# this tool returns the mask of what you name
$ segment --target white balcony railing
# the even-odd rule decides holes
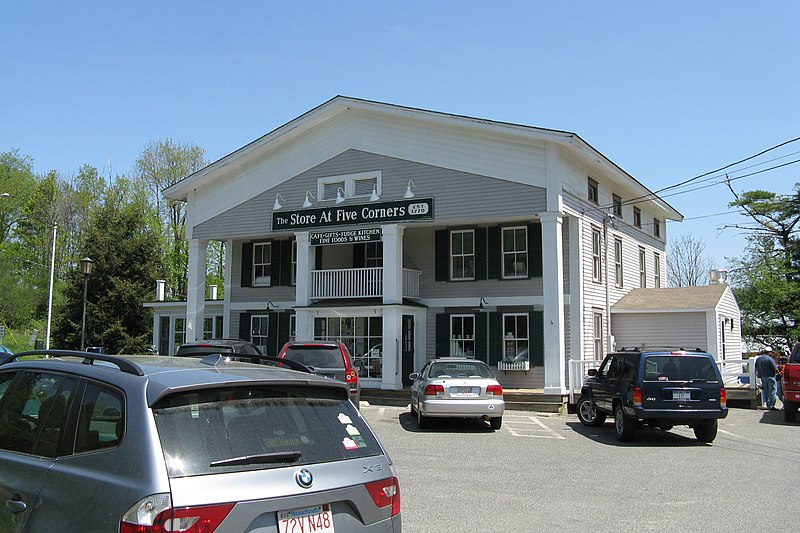
[[[377,267],[363,268],[320,270],[312,271],[311,299],[383,297],[383,267]],[[410,298],[419,298],[419,279],[422,272],[403,268],[403,283],[402,296]]]

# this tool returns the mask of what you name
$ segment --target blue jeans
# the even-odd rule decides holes
[[[772,409],[776,403],[776,393],[777,385],[774,375],[769,377],[761,377],[762,395],[762,399],[767,409]]]

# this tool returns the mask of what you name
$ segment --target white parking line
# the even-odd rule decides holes
[[[528,416],[512,415],[505,418],[505,426],[512,435],[520,437],[559,439],[565,439],[565,437],[559,434],[544,424],[534,416]],[[524,420],[516,420],[521,417]],[[514,420],[509,420],[512,416]],[[533,427],[524,427],[526,426],[535,426]]]

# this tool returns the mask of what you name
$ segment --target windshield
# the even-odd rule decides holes
[[[378,442],[343,391],[327,388],[280,386],[260,386],[256,387],[234,387],[197,391],[169,396],[152,409],[171,477],[322,463],[382,454]]]
[[[441,379],[446,377],[455,378],[492,378],[494,377],[490,369],[484,363],[477,362],[440,362],[432,364],[429,374],[431,378],[437,378]]]
[[[789,362],[794,363],[800,363],[800,342],[796,343],[791,353],[789,360]]]
[[[703,381],[714,382],[718,381],[716,366],[710,358],[706,356],[674,355],[665,354],[646,357],[644,381]]]

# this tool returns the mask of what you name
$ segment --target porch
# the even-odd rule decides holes
[[[384,267],[359,268],[316,270],[311,271],[311,283],[310,298],[317,300],[326,299],[382,297],[384,289],[383,278]],[[402,275],[402,297],[407,298],[419,298],[421,271],[403,268]]]

